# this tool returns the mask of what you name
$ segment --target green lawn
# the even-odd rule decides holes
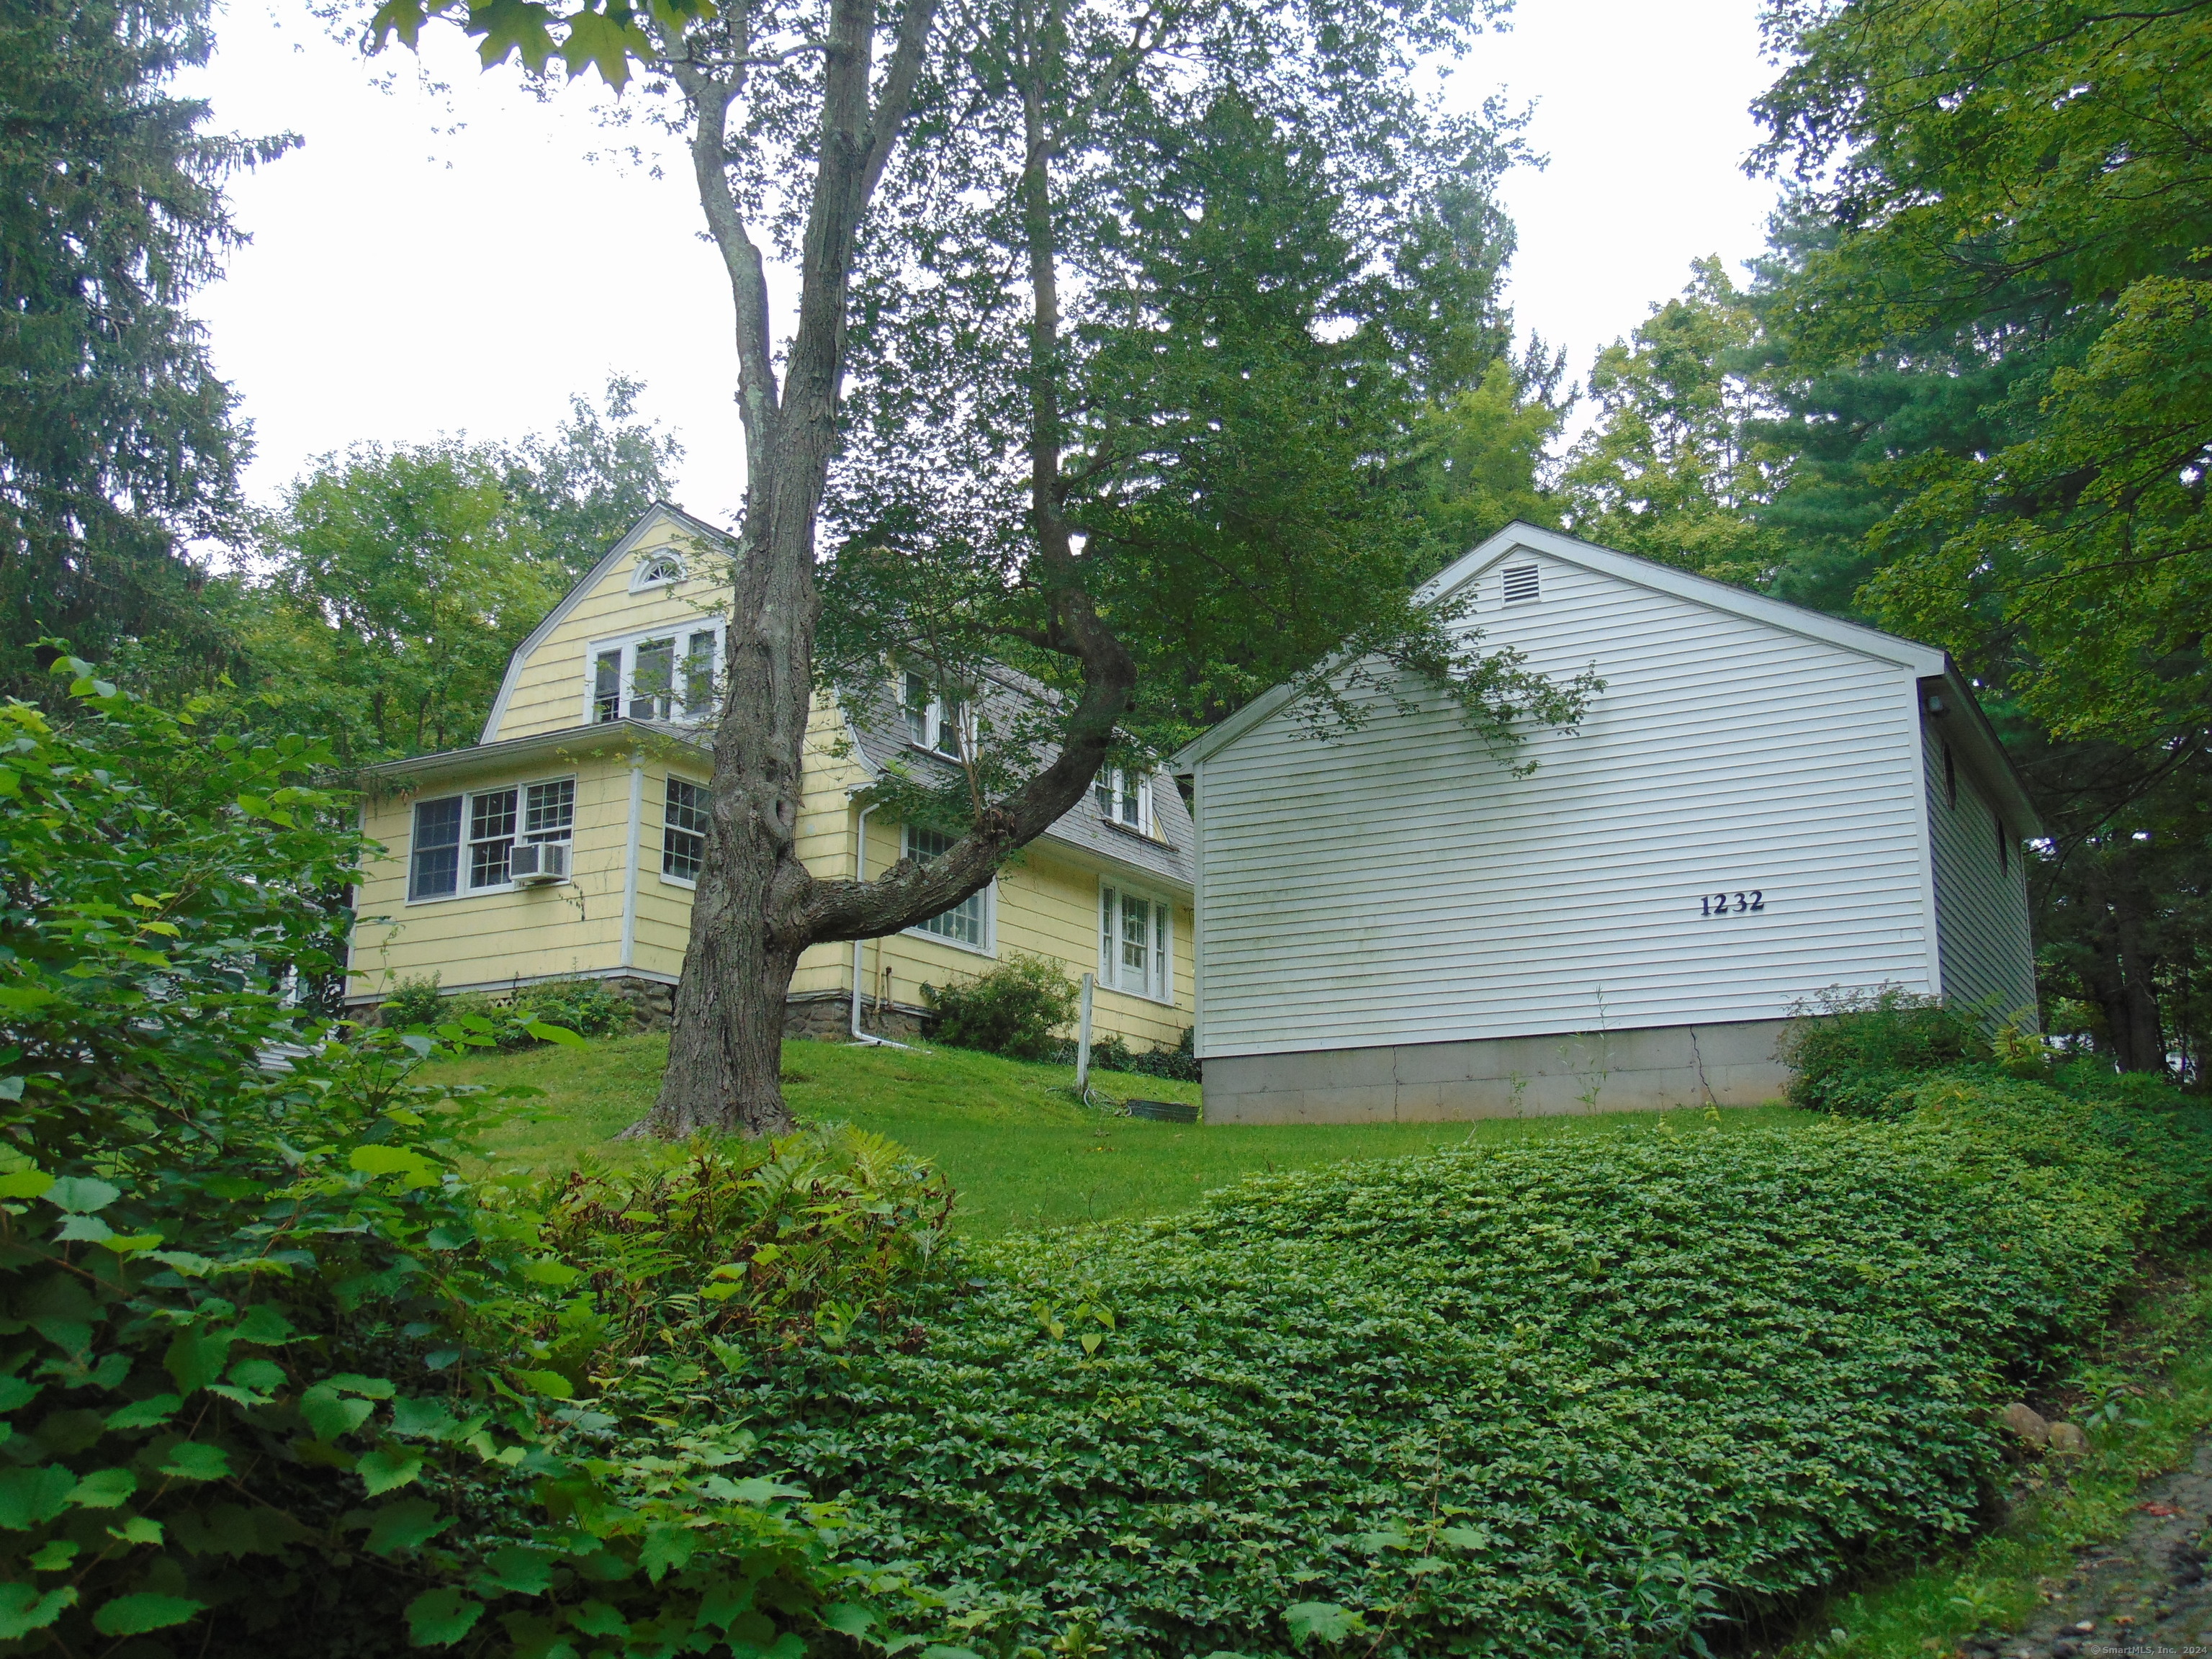
[[[970,1235],[985,1236],[1182,1210],[1198,1194],[1249,1173],[1416,1152],[1443,1144],[1619,1133],[1630,1127],[1657,1133],[1662,1119],[1646,1113],[1450,1123],[1270,1126],[1177,1126],[1121,1118],[1076,1103],[1071,1068],[1024,1064],[956,1048],[896,1049],[804,1041],[784,1045],[785,1091],[793,1109],[802,1120],[846,1121],[888,1135],[931,1158],[960,1188],[959,1226]],[[536,1121],[510,1125],[490,1145],[501,1164],[541,1169],[568,1164],[581,1152],[618,1160],[647,1155],[639,1145],[610,1139],[647,1112],[665,1059],[665,1036],[640,1036],[593,1042],[582,1049],[548,1047],[441,1065],[436,1075],[451,1082],[527,1083],[545,1091]],[[1093,1080],[1108,1095],[1198,1102],[1198,1085],[1102,1072]],[[1777,1106],[1721,1113],[1729,1129],[1801,1121],[1802,1115]]]

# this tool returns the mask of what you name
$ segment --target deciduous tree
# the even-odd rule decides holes
[[[655,1128],[774,1128],[788,1121],[777,1085],[784,995],[800,952],[811,943],[886,934],[941,912],[982,886],[1006,858],[1079,804],[1142,705],[1147,619],[1186,601],[1241,617],[1246,635],[1185,664],[1200,683],[1221,663],[1249,678],[1285,613],[1328,619],[1332,595],[1379,593],[1342,621],[1455,695],[1503,742],[1518,717],[1571,718],[1580,694],[1536,680],[1412,611],[1403,550],[1346,512],[1344,463],[1385,467],[1389,453],[1319,452],[1311,473],[1249,475],[1235,427],[1280,420],[1300,364],[1305,399],[1368,432],[1390,342],[1434,341],[1440,394],[1487,361],[1444,348],[1456,303],[1420,278],[1450,271],[1454,237],[1440,186],[1480,160],[1494,123],[1443,121],[1413,88],[1416,63],[1460,49],[1488,0],[992,0],[939,19],[937,0],[743,0],[708,16],[688,0],[555,15],[544,6],[385,0],[374,27],[411,40],[429,14],[459,13],[493,61],[516,49],[538,70],[556,52],[623,82],[633,54],[661,76],[732,292],[747,488],[714,756],[712,823]],[[817,878],[794,847],[822,607],[814,545],[840,444],[850,436],[857,470],[835,504],[843,572],[867,571],[880,627],[936,650],[926,666],[952,686],[988,643],[1020,649],[1053,686],[963,805],[964,835],[928,865],[903,860],[871,883]],[[1279,295],[1201,255],[1206,246],[1273,246]],[[765,271],[777,254],[794,267],[796,326],[777,350]],[[907,487],[867,476],[870,437],[930,435],[906,453]],[[1341,240],[1389,258],[1354,282],[1340,280]],[[1162,294],[1147,275],[1175,266],[1200,276],[1188,294]],[[1141,547],[1191,579],[1146,586]],[[1316,550],[1301,571],[1269,568],[1302,544]],[[857,365],[863,385],[846,428],[845,377]],[[1166,706],[1200,707],[1206,693],[1181,684]],[[1127,349],[1144,328],[1158,336],[1153,356]],[[1304,544],[1291,532],[1304,512],[1319,515]]]

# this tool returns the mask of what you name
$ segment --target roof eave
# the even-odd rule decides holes
[[[702,752],[709,746],[705,742],[624,718],[616,721],[569,727],[428,755],[380,763],[361,769],[361,776],[388,782],[402,780],[429,781],[498,769],[539,756],[573,752],[585,745],[619,750],[671,745]]]
[[[1928,689],[1939,685],[1948,696],[1948,705],[1939,719],[1948,737],[1963,737],[1970,765],[1998,797],[1999,814],[2025,839],[2039,839],[2044,832],[2040,817],[2009,754],[1963,674],[1946,654],[1941,672],[1921,678],[1923,708]],[[1955,725],[1948,720],[1952,706],[1964,712],[1965,720]]]

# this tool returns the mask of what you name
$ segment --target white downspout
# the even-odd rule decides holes
[[[850,998],[850,1033],[854,1042],[872,1046],[887,1046],[911,1050],[912,1046],[865,1032],[861,1027],[861,989],[863,981],[865,939],[853,940]],[[855,882],[865,880],[866,858],[866,829],[868,817],[880,802],[870,804],[860,811],[858,820],[855,852]]]
[[[643,788],[643,755],[635,750],[631,757],[628,811],[627,848],[623,880],[622,917],[618,965],[625,969],[634,966]]]

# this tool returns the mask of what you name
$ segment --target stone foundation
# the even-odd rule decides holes
[[[1771,1020],[1606,1032],[1589,1032],[1206,1059],[1204,1069],[1205,1116],[1209,1123],[1421,1121],[1757,1104],[1778,1098],[1791,1073],[1774,1054],[1786,1021]]]
[[[784,1027],[785,1037],[836,1041],[850,1038],[850,996],[842,991],[793,995],[787,1000]],[[662,1032],[671,1028],[676,987],[641,978],[622,977],[607,980],[607,985],[629,1000],[635,1011],[634,1030]],[[908,1042],[919,1037],[925,1010],[896,1003],[880,1005],[863,999],[863,1029],[866,1033]]]
[[[632,1005],[633,1031],[665,1031],[672,1022],[676,987],[656,981],[623,975],[604,980],[606,988],[624,997]]]
[[[786,1003],[785,1037],[836,1041],[850,1039],[850,995],[842,991],[793,995]],[[655,980],[624,974],[601,977],[600,982],[631,1004],[633,1032],[668,1031],[673,1021],[676,986]],[[863,1000],[863,1031],[903,1042],[920,1039],[927,1011],[916,1006]],[[353,1017],[375,1021],[376,1003],[364,1000],[352,1006]],[[514,994],[512,986],[484,991],[495,1001],[504,1002]]]

